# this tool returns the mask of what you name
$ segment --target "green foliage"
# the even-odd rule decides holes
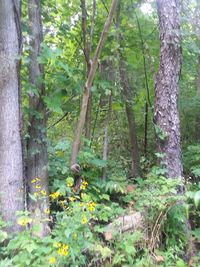
[[[26,130],[29,123],[27,118],[30,114],[39,119],[48,118],[48,140],[50,200],[49,220],[50,232],[45,238],[38,238],[28,226],[32,221],[32,214],[22,212],[18,214],[18,223],[22,225],[23,231],[13,236],[9,235],[4,222],[0,218],[0,267],[48,267],[55,266],[60,267],[103,266],[152,267],[156,266],[171,267],[187,267],[184,258],[187,240],[185,228],[186,217],[190,221],[195,242],[200,245],[200,188],[199,184],[200,170],[200,150],[198,131],[200,99],[197,93],[197,85],[196,81],[199,52],[199,45],[191,18],[183,17],[182,34],[183,63],[180,84],[180,96],[179,101],[183,148],[184,174],[193,177],[186,186],[186,195],[177,195],[177,187],[182,186],[182,181],[177,179],[166,179],[166,169],[155,167],[150,170],[156,159],[164,160],[164,154],[155,153],[155,134],[164,142],[168,136],[159,126],[153,123],[154,81],[152,75],[157,70],[159,62],[158,21],[154,1],[147,1],[151,11],[147,13],[143,12],[138,1],[121,1],[121,29],[116,29],[116,17],[109,33],[108,40],[102,52],[98,70],[92,87],[91,140],[82,139],[78,161],[81,167],[82,178],[85,182],[79,192],[73,191],[76,180],[70,170],[70,163],[71,144],[80,110],[82,96],[86,79],[86,67],[83,50],[83,33],[81,27],[81,12],[79,0],[68,1],[60,0],[41,0],[44,32],[44,40],[38,60],[45,68],[45,77],[39,77],[37,81],[38,85],[43,82],[45,86],[45,95],[40,95],[38,88],[30,84],[28,77],[28,71],[30,44],[28,39],[27,1],[22,1],[22,27],[24,38],[24,44],[22,60],[22,102],[25,120],[25,137],[29,137]],[[130,102],[134,110],[141,161],[141,176],[131,180],[127,179],[131,163],[127,120],[118,70],[119,54],[122,54],[127,64],[127,73],[134,96]],[[112,240],[105,241],[103,235],[105,226],[119,216],[131,213],[139,210],[144,218],[145,230],[138,232],[117,233]],[[91,58],[99,40],[110,3],[110,1],[96,1],[96,14],[93,32]],[[112,113],[109,123],[108,137],[109,141],[109,156],[107,162],[102,159],[102,149],[105,123],[108,111],[108,98],[112,94]],[[30,94],[42,99],[47,108],[46,115],[30,108],[28,99]],[[147,135],[147,154],[143,154],[145,119],[145,105],[148,97],[153,106],[148,110]],[[87,9],[87,34],[90,34],[93,10],[93,1],[86,1]],[[111,77],[102,77],[101,68],[106,59],[113,63]],[[194,5],[193,0],[183,12],[193,15]],[[139,21],[144,44],[142,44],[135,13]],[[103,168],[106,168],[107,180],[101,180]],[[144,61],[146,60],[147,82],[144,78]],[[30,199],[36,202],[41,199],[31,194]],[[119,46],[118,38],[121,31],[123,38]],[[132,192],[127,190],[127,185],[134,186]],[[39,151],[32,151],[32,155],[37,155]],[[148,82],[149,96],[146,91]]]
[[[188,146],[186,152],[185,150],[183,161],[184,159],[184,164],[186,171],[191,173],[192,174],[196,177],[199,177],[200,175],[200,145],[198,144],[194,144],[196,145],[192,145]]]

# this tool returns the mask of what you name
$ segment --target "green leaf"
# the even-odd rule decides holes
[[[6,240],[8,236],[7,232],[0,230],[0,243]]]
[[[196,208],[198,208],[200,201],[200,191],[197,191],[194,196],[194,203]]]

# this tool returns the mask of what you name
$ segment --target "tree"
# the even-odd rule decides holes
[[[178,0],[167,1],[161,0],[157,0],[157,5],[159,18],[160,34],[160,62],[156,84],[155,112],[156,130],[161,132],[158,136],[157,141],[159,151],[164,154],[164,164],[166,168],[168,177],[172,178],[181,177],[182,175],[181,151],[180,144],[180,125],[178,107],[177,105],[179,86],[178,86],[181,68],[181,47],[180,24],[180,1]]]
[[[16,211],[22,211],[24,208],[23,193],[23,178],[22,155],[22,145],[20,133],[22,125],[21,126],[20,111],[20,61],[19,57],[21,54],[21,47],[22,43],[21,39],[20,16],[20,0],[13,1],[11,0],[6,1],[0,0],[0,44],[1,48],[0,57],[0,149],[1,153],[0,166],[0,211],[3,218],[7,222],[12,221],[12,226],[8,229],[11,231],[16,231],[20,229],[18,224],[16,222]]]
[[[123,58],[120,56],[119,64],[120,80],[125,100],[125,105],[126,113],[128,121],[129,134],[131,149],[131,161],[132,159],[131,166],[131,171],[130,175],[133,177],[137,176],[139,172],[139,154],[137,138],[135,116],[132,105],[132,91],[128,77],[127,72],[126,64]]]
[[[35,225],[40,224],[41,228],[39,235],[44,236],[48,230],[48,214],[44,212],[49,208],[48,195],[48,175],[47,166],[48,162],[47,147],[46,124],[46,108],[43,99],[45,94],[44,75],[44,70],[43,65],[38,62],[38,57],[41,52],[41,44],[43,40],[40,0],[29,0],[28,4],[30,35],[30,47],[31,45],[30,54],[29,77],[30,86],[34,89],[29,98],[30,115],[29,120],[29,137],[27,147],[27,168],[28,190],[29,193],[38,197],[38,201],[33,201],[30,197],[28,203],[28,209],[33,214]]]
[[[130,142],[131,158],[131,168],[130,175],[133,177],[137,176],[139,172],[139,160],[140,162],[137,137],[136,128],[135,116],[132,104],[133,102],[132,94],[132,90],[128,75],[127,65],[123,55],[124,39],[122,32],[120,13],[121,8],[119,3],[118,7],[116,27],[120,29],[121,31],[118,35],[118,41],[120,46],[119,59],[119,70],[120,82],[122,89],[123,96],[125,101],[125,106],[126,114],[128,122],[129,138]]]
[[[76,132],[73,143],[72,148],[71,163],[72,167],[75,163],[76,164],[78,152],[79,151],[80,141],[83,129],[85,122],[88,103],[89,98],[91,90],[91,89],[95,75],[98,64],[98,60],[102,49],[105,43],[108,33],[114,14],[117,4],[118,0],[113,0],[111,6],[109,14],[105,23],[105,25],[101,36],[97,47],[95,53],[94,57],[92,61],[89,73],[85,84],[84,91],[81,108],[79,119],[77,126]]]

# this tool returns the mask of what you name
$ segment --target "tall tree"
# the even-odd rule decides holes
[[[200,1],[197,0],[196,2],[195,19],[195,25],[194,25],[196,36],[196,43],[199,50],[200,48],[200,20],[199,22],[200,14]],[[198,59],[197,76],[197,96],[199,99],[200,95],[200,56],[198,53]],[[200,116],[198,113],[196,120],[196,137],[199,142],[200,139]]]
[[[134,177],[138,175],[139,171],[139,152],[137,138],[136,128],[135,115],[133,109],[132,102],[132,90],[128,77],[127,71],[126,64],[121,55],[120,57],[119,64],[120,80],[125,100],[125,106],[127,118],[128,120],[129,134],[131,149],[131,161],[132,159],[131,166],[131,171],[130,175]]]
[[[41,52],[41,44],[43,40],[40,0],[29,0],[28,3],[30,38],[30,47],[31,45],[30,54],[29,77],[30,86],[34,88],[38,93],[34,93],[30,94],[29,99],[30,114],[29,121],[29,138],[27,146],[27,169],[28,187],[28,191],[31,195],[35,194],[38,198],[38,202],[34,201],[30,198],[28,202],[28,208],[34,217],[34,221],[36,225],[40,224],[41,229],[39,233],[42,236],[46,234],[48,229],[48,214],[44,212],[49,208],[48,195],[48,174],[47,167],[48,161],[46,135],[46,108],[43,99],[45,94],[44,75],[44,68],[38,61],[38,57]]]
[[[121,19],[120,15],[121,9],[120,3],[118,4],[117,15],[116,28],[120,30],[119,34],[118,35],[118,40],[121,50],[120,48],[119,57],[119,70],[120,82],[122,89],[123,96],[125,101],[125,108],[128,122],[129,138],[130,142],[131,160],[131,168],[130,175],[133,177],[137,176],[139,172],[139,160],[140,162],[137,136],[136,127],[135,116],[133,108],[133,97],[132,93],[133,89],[131,86],[128,75],[127,65],[122,50],[123,52],[124,42],[124,37],[122,31],[121,23]]]
[[[20,73],[20,63],[19,58],[21,51],[21,46],[22,44],[21,39],[20,16],[20,0],[13,1],[11,0],[3,1],[5,0],[0,0],[0,149],[1,153],[0,164],[0,213],[5,221],[10,221],[13,223],[9,231],[15,231],[19,230],[19,226],[16,222],[16,211],[23,210],[24,208],[23,193],[23,179],[22,156],[22,145],[20,133],[20,126],[21,122],[20,115],[20,81],[19,77]]]
[[[82,101],[80,114],[79,119],[77,126],[76,132],[73,143],[72,147],[71,164],[72,167],[75,163],[76,164],[80,143],[82,133],[85,122],[88,103],[89,98],[93,82],[98,64],[98,60],[100,56],[101,51],[104,45],[107,38],[108,33],[114,14],[117,4],[118,0],[112,0],[112,2],[110,10],[107,19],[105,23],[104,28],[102,33],[97,47],[95,53],[93,60],[92,59],[90,70],[85,84],[83,97]]]
[[[88,32],[87,13],[86,2],[85,0],[81,0],[82,21],[82,25],[83,43],[83,51],[86,64],[86,68],[87,76],[88,77],[90,71],[91,63],[91,57],[93,38],[94,25],[96,13],[96,0],[93,0],[93,11],[89,36],[88,37]],[[90,95],[88,101],[86,116],[85,125],[85,137],[88,139],[90,139],[91,135],[91,129],[92,109],[92,94],[90,91]]]
[[[178,85],[179,81],[181,66],[181,47],[180,24],[180,0],[174,0],[168,1],[162,0],[157,0],[157,5],[159,18],[160,36],[160,62],[156,84],[155,114],[156,128],[165,133],[166,138],[164,140],[158,135],[157,143],[160,151],[165,154],[164,163],[167,170],[167,176],[171,178],[182,177],[181,149],[180,146],[180,125],[178,108],[177,104],[179,87]]]

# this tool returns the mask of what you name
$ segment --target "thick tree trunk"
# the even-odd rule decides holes
[[[124,60],[120,58],[119,66],[120,78],[121,86],[122,84],[123,93],[125,100],[126,115],[127,115],[129,129],[129,133],[131,149],[131,156],[132,162],[131,167],[131,171],[130,175],[133,177],[137,176],[139,172],[139,154],[137,138],[136,129],[135,116],[132,105],[132,95],[129,80],[127,74],[126,64]]]
[[[156,85],[155,114],[155,120],[158,127],[166,134],[166,138],[163,140],[158,136],[157,142],[160,152],[165,154],[164,163],[167,170],[167,176],[171,178],[182,177],[181,151],[180,144],[180,126],[178,109],[177,105],[179,86],[178,87],[181,67],[181,47],[180,24],[180,0],[174,0],[169,1],[161,0],[157,0],[160,29],[160,62]]]
[[[44,73],[43,66],[38,63],[38,57],[41,52],[41,44],[43,40],[42,25],[41,18],[40,1],[36,0],[29,0],[28,4],[31,47],[30,56],[29,77],[31,86],[37,89],[39,95],[30,94],[29,101],[30,108],[29,127],[29,138],[27,146],[27,167],[28,189],[30,194],[34,195],[39,199],[36,201],[32,201],[29,197],[28,206],[29,211],[33,214],[34,220],[33,225],[39,225],[41,229],[38,235],[43,236],[48,232],[48,212],[45,212],[49,209],[48,190],[48,176],[47,167],[48,161],[46,135],[46,109],[42,98],[45,93],[45,89],[43,80],[44,78]],[[33,182],[36,178],[37,182]]]
[[[22,155],[22,145],[20,133],[20,101],[19,97],[20,93],[19,71],[20,71],[19,57],[21,49],[20,13],[20,0],[13,1],[11,0],[0,0],[0,151],[1,155],[0,160],[0,214],[6,222],[12,221],[12,225],[9,229],[9,231],[16,231],[20,229],[19,225],[16,222],[16,211],[21,211],[24,209],[23,193],[23,178]]]

